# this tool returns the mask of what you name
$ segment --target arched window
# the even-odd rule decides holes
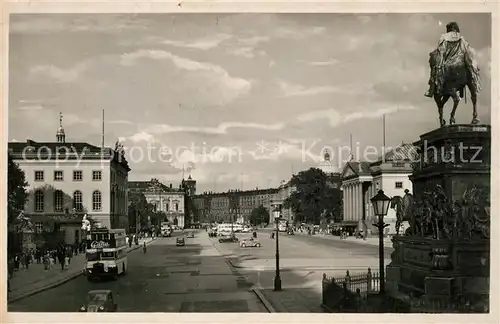
[[[44,195],[43,191],[39,190],[38,189],[35,193],[35,212],[44,212]]]
[[[64,196],[63,191],[59,190],[55,190],[54,195],[54,208],[55,212],[62,212],[63,210],[64,200]]]
[[[92,195],[92,199],[93,211],[101,211],[102,207],[102,196],[100,191],[96,190],[95,190]]]
[[[83,209],[83,201],[82,192],[78,190],[74,192],[73,197],[73,208],[77,209],[75,210],[78,211],[82,211]]]

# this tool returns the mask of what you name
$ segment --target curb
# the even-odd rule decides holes
[[[321,309],[322,307],[326,312],[331,313],[335,313],[330,307],[322,303],[321,305]]]
[[[252,290],[268,311],[270,313],[276,313],[276,311],[274,307],[271,304],[264,296],[260,290],[261,289],[252,289]]]
[[[290,271],[301,270],[305,271],[324,270],[366,270],[371,266],[353,266],[349,268],[340,268],[333,266],[322,266],[310,267],[306,266],[302,267],[301,265],[297,267],[289,268],[280,268],[280,271]],[[247,267],[239,265],[235,265],[230,259],[226,260],[229,262],[232,267],[240,269],[256,271],[262,271],[275,270],[275,266]]]
[[[9,299],[8,298],[8,303],[12,303],[26,298],[42,292],[56,287],[66,283],[84,274],[83,271],[78,271],[78,272],[56,282],[47,285],[40,288],[37,288],[33,290],[16,297]],[[129,253],[134,251],[143,246],[141,245],[137,245],[132,248],[132,249],[128,251]],[[156,241],[154,240],[151,240],[145,244],[149,246],[150,243]]]
[[[24,294],[14,298],[8,299],[8,303],[12,303],[39,293],[56,287],[68,282],[84,274],[80,271],[68,277],[56,282],[28,292]]]

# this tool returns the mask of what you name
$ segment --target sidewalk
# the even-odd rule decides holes
[[[379,262],[377,258],[367,260],[366,258],[354,258],[346,256],[348,257],[326,258],[280,258],[280,268],[282,271],[293,270],[337,270],[366,271],[370,267],[373,269],[378,267]],[[228,261],[233,267],[247,270],[260,271],[272,270],[276,267],[274,258],[272,259],[249,259],[236,262],[229,260]],[[390,260],[390,256],[386,256],[385,264],[389,264]]]
[[[321,306],[321,291],[314,288],[291,288],[283,287],[283,290],[277,292],[270,288],[268,289],[253,289],[253,291],[261,301],[270,313],[325,313]]]
[[[13,302],[43,291],[50,289],[65,283],[83,274],[83,271],[85,263],[85,252],[72,258],[67,270],[62,271],[60,264],[56,264],[52,265],[50,270],[44,270],[43,264],[31,264],[28,269],[21,269],[15,272],[13,277],[10,282],[11,286],[11,291],[8,295],[8,303]],[[147,238],[139,241],[139,245],[134,245],[130,248],[126,248],[130,252],[142,247],[143,242],[151,243],[152,242],[151,238]]]
[[[354,237],[349,237],[345,240],[341,240],[340,237],[329,234],[316,234],[311,236],[323,239],[339,241],[359,244],[370,245],[378,246],[379,244],[379,238],[377,237],[367,237],[366,240],[362,239],[357,239]],[[384,238],[384,248],[392,248],[392,242],[390,238]],[[299,232],[301,231],[296,231],[295,234],[297,235],[308,236],[308,234],[304,232],[304,233]]]

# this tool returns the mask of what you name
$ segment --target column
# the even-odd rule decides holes
[[[363,204],[363,196],[362,187],[362,183],[361,181],[358,185],[358,210],[359,208],[358,219],[361,220],[362,220],[363,214],[364,205]]]
[[[350,203],[349,201],[350,206],[350,210],[349,221],[352,221],[352,218],[354,213],[353,192],[353,185],[351,182],[349,189],[350,187]]]
[[[345,203],[346,205],[346,214],[344,218],[345,222],[346,221],[349,219],[350,213],[350,184],[347,184],[346,187],[346,196],[347,198]]]
[[[353,201],[354,209],[353,220],[356,221],[358,220],[358,212],[359,206],[358,202],[357,189],[358,185],[356,182],[353,187],[353,197],[354,195]]]

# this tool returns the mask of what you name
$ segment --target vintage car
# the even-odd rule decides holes
[[[189,238],[194,238],[194,232],[192,231],[188,233],[187,236]]]
[[[248,238],[241,240],[239,244],[241,248],[250,247],[261,247],[261,246],[260,242],[252,237],[253,238]]]
[[[208,232],[208,236],[211,237],[216,237],[217,235],[217,231],[215,230],[209,230]]]
[[[87,295],[87,300],[86,304],[82,305],[79,310],[81,312],[117,312],[117,305],[113,299],[113,295],[111,290],[90,290]]]
[[[185,239],[182,237],[178,237],[176,240],[176,246],[185,246]]]
[[[219,243],[237,243],[239,241],[237,237],[234,235],[226,235],[219,238]]]

